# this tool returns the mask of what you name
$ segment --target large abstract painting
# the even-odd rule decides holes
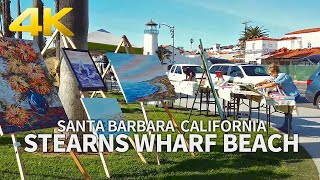
[[[126,131],[109,132],[108,129],[108,122],[111,120],[116,121],[117,125],[118,124],[122,121],[126,121],[125,120],[124,116],[116,99],[114,98],[81,98],[81,101],[86,111],[88,118],[93,121],[93,127],[97,127],[97,123],[100,121],[103,124],[104,128],[104,133],[100,128],[97,132],[93,132],[99,135],[103,133],[107,139],[111,133],[115,137],[120,134],[125,134],[130,135],[130,132]]]
[[[176,98],[176,94],[173,86],[170,82],[157,56],[153,55],[141,55],[129,54],[111,53],[107,53],[107,56],[111,63],[112,67],[121,89],[125,97],[127,103],[132,103],[138,101],[152,101],[167,100],[171,100]]]
[[[57,123],[59,120],[63,120],[67,121],[67,117],[56,91],[50,78],[44,62],[41,56],[40,51],[37,45],[31,41],[5,38],[0,38],[0,123],[2,134],[8,134],[53,127],[57,127]]]
[[[89,51],[85,50],[81,50],[69,49],[63,48],[62,51],[65,58],[68,62],[69,66],[71,69],[74,75],[77,80],[79,89],[83,91],[88,91],[103,90],[106,88],[104,83],[95,65],[89,52]]]

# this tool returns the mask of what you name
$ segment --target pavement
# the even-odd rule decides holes
[[[299,134],[299,144],[305,148],[305,149],[310,155],[314,161],[319,173],[320,178],[320,110],[315,108],[312,104],[305,99],[304,95],[305,87],[307,85],[301,84],[303,85],[297,85],[301,93],[301,99],[297,103],[298,111],[299,115],[293,115],[292,133]],[[271,123],[272,127],[279,127],[283,124],[284,120],[284,115],[280,113],[274,113],[271,117]],[[188,100],[184,99],[181,100],[181,106],[185,107],[187,102],[187,107],[191,109],[194,98],[190,97]],[[244,114],[248,114],[248,107],[242,105],[240,108],[240,113]],[[263,109],[260,114],[260,120],[266,120],[266,115]],[[257,112],[253,111],[252,118],[254,119],[258,117]],[[199,103],[196,103],[194,107],[195,109],[199,109],[200,105]],[[213,112],[214,107],[212,104],[209,109]],[[179,105],[179,99],[175,101],[175,105]],[[206,105],[203,104],[202,110],[206,108]],[[257,106],[257,104],[253,103],[253,106]],[[198,98],[196,102],[200,102]]]

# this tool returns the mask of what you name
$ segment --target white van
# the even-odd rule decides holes
[[[214,64],[209,68],[210,74],[213,80],[216,76],[216,71],[221,71],[223,75],[224,80],[231,83],[235,83],[252,84],[256,84],[267,79],[267,80],[271,80],[272,78],[267,72],[267,71],[264,66],[259,65],[245,64]]]
[[[198,81],[200,80],[202,76],[204,71],[202,67],[198,65],[192,64],[176,64],[172,65],[169,71],[168,76],[169,80],[172,81],[182,81],[186,79],[186,74],[183,73],[183,67],[186,67],[192,70],[196,73],[196,78]]]

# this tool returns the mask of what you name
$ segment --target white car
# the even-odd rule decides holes
[[[268,80],[272,80],[272,78],[267,72],[267,71],[264,66],[259,65],[245,64],[214,64],[209,68],[210,74],[213,80],[216,76],[216,71],[221,71],[223,75],[223,79],[228,82],[231,83],[255,84],[256,84],[267,79]]]
[[[183,67],[186,67],[192,70],[196,73],[196,79],[199,80],[200,80],[202,76],[204,71],[202,67],[198,65],[192,64],[176,64],[172,65],[169,71],[168,76],[169,80],[172,81],[182,81],[186,79],[186,74],[183,73]]]

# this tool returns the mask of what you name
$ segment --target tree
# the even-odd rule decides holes
[[[42,0],[33,0],[33,6],[36,8],[38,8],[38,25],[42,27],[43,27],[43,8],[44,4],[43,4]],[[43,32],[39,32],[38,36],[34,36],[33,39],[38,45],[40,50],[42,50],[44,46],[44,39]]]
[[[60,59],[60,34],[59,31],[56,37],[55,43],[56,51],[56,57]],[[55,13],[58,13],[59,11],[59,0],[55,0]]]
[[[239,42],[241,49],[244,49],[245,47],[245,42],[250,39],[255,38],[264,37],[268,37],[268,35],[267,30],[262,27],[256,26],[254,27],[250,26],[248,27],[243,31],[242,32],[241,36],[239,40]]]
[[[75,34],[71,38],[74,43],[78,49],[87,49],[88,22],[88,0],[60,0],[59,5],[60,11],[62,8],[71,7],[74,9],[61,19],[61,22]],[[65,60],[62,58],[60,69],[60,77],[59,96],[63,105],[67,115],[70,120],[84,120],[86,116],[80,101],[81,96],[75,79],[69,69]]]
[[[162,46],[159,46],[157,51],[156,52],[160,60],[161,64],[163,64],[165,59],[169,59],[171,62],[170,56],[171,58],[172,53],[171,51],[167,49]]]
[[[11,1],[9,0],[3,0],[2,3],[3,22],[4,34],[5,37],[14,37],[14,32],[11,32],[9,29],[9,27],[12,21],[11,13],[10,9],[10,5]]]
[[[18,17],[21,13],[20,2],[20,0],[17,0],[17,15]],[[21,39],[22,39],[22,32],[18,32],[17,35],[18,33],[18,38]]]

